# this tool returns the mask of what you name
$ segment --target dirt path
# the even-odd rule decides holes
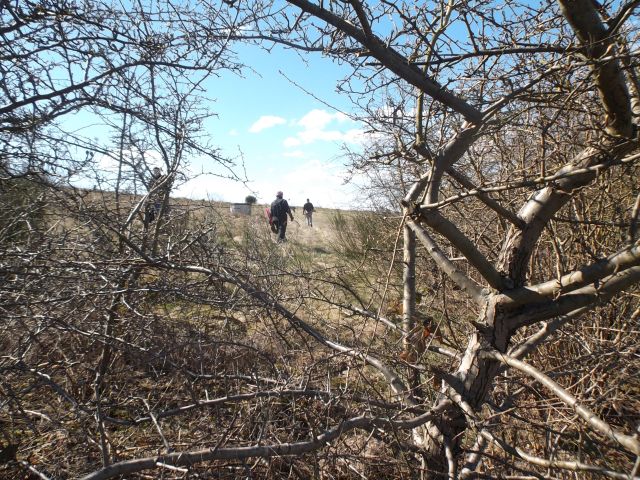
[[[289,240],[312,247],[327,249],[333,242],[335,237],[331,220],[332,210],[322,209],[318,209],[313,215],[313,227],[307,226],[307,222],[300,208],[294,215],[294,221],[289,223],[287,231],[287,236]]]
[[[313,227],[309,227],[300,207],[298,207],[294,213],[294,221],[289,221],[286,236],[290,242],[306,246],[319,252],[327,252],[331,251],[336,238],[332,218],[337,211],[330,209],[317,208],[313,216]],[[264,211],[266,207],[265,205],[253,207],[251,215],[251,222],[268,229],[267,222]],[[248,217],[229,215],[227,206],[220,206],[220,212],[235,225],[239,232],[242,227],[243,222],[249,221]],[[233,239],[241,243],[242,237],[238,236]],[[273,233],[271,238],[275,241],[276,237]]]

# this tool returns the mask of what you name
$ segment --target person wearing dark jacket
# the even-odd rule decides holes
[[[312,217],[314,211],[314,207],[312,203],[307,198],[307,202],[303,205],[303,213],[305,216],[307,220],[307,225],[311,227],[313,226]]]
[[[144,223],[148,224],[157,218],[161,210],[162,203],[164,196],[165,190],[166,189],[160,186],[166,181],[165,175],[164,177],[159,167],[155,167],[149,180],[148,185],[148,189],[149,193],[145,207],[145,216]]]
[[[293,216],[287,200],[283,199],[283,191],[278,191],[276,195],[276,199],[271,203],[270,210],[273,224],[276,226],[278,233],[278,243],[286,241],[287,215],[293,222]]]

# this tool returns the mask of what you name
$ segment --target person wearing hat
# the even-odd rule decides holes
[[[276,199],[271,203],[270,210],[272,221],[276,228],[278,233],[278,243],[286,241],[287,214],[293,222],[293,216],[287,200],[283,199],[283,191],[278,191],[276,195]]]

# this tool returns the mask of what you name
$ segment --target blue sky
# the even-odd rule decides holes
[[[347,174],[342,147],[346,143],[350,149],[357,150],[364,140],[364,125],[351,119],[343,112],[350,113],[351,103],[345,95],[336,92],[336,83],[347,75],[347,70],[321,54],[310,54],[302,57],[294,51],[276,46],[269,52],[254,46],[238,45],[236,49],[240,61],[248,66],[241,75],[228,71],[220,71],[218,76],[206,80],[206,95],[211,101],[210,108],[216,115],[205,121],[204,130],[212,145],[220,149],[220,153],[229,158],[242,158],[245,166],[238,165],[237,173],[250,179],[246,185],[221,178],[214,173],[227,174],[227,170],[211,161],[188,157],[187,177],[191,180],[175,186],[172,196],[242,203],[247,195],[255,195],[261,204],[270,203],[280,189],[293,206],[301,206],[308,198],[318,207],[351,209],[359,206],[355,184],[343,184]],[[102,143],[115,133],[88,111],[82,111],[66,118],[65,125],[77,134]],[[114,159],[101,154],[97,159],[101,174],[113,184],[117,167]],[[81,175],[74,178],[73,184],[90,187],[95,185],[94,177]],[[157,152],[146,151],[149,167],[157,166],[164,167]],[[287,77],[314,94],[314,98],[292,83]]]
[[[208,96],[216,100],[211,107],[218,115],[207,122],[206,129],[214,144],[219,146],[224,154],[235,157],[242,152],[247,177],[252,181],[246,186],[207,175],[199,176],[179,187],[175,194],[192,198],[205,198],[235,202],[242,202],[247,194],[256,194],[259,203],[270,203],[280,189],[293,205],[301,205],[308,198],[317,206],[340,208],[353,207],[357,200],[352,186],[343,184],[346,173],[340,147],[345,142],[355,149],[363,140],[363,126],[302,91],[283,76],[280,71],[328,104],[348,112],[350,105],[347,99],[336,92],[336,81],[342,78],[346,71],[326,57],[316,53],[305,57],[306,62],[295,52],[276,47],[270,53],[254,47],[243,46],[238,50],[242,62],[251,66],[242,77],[226,72],[207,82]],[[191,159],[192,171],[216,171],[215,165],[203,164],[196,159]]]

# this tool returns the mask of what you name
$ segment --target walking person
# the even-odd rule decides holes
[[[167,181],[166,177],[162,175],[161,169],[157,167],[154,167],[148,183],[148,187],[149,195],[145,207],[145,216],[144,221],[146,225],[156,220],[160,212],[164,195],[166,192],[168,185],[160,186]]]
[[[308,198],[306,202],[303,206],[303,213],[305,216],[307,220],[307,224],[309,227],[313,227],[313,225],[312,216],[314,211],[314,207],[312,203],[311,203],[309,199]]]
[[[287,217],[288,215],[293,222],[293,215],[287,201],[283,197],[283,191],[278,191],[276,195],[276,199],[271,203],[270,210],[272,221],[278,233],[278,243],[285,242],[286,240]]]

